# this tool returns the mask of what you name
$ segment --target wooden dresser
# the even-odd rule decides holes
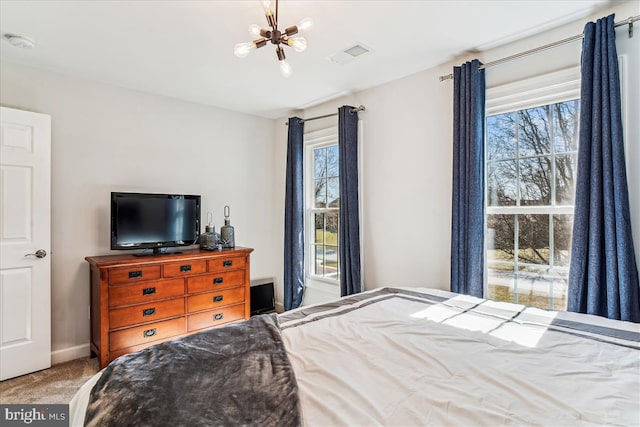
[[[219,251],[189,250],[174,254],[142,256],[122,255],[98,256],[85,258],[90,265],[91,289],[90,315],[91,319],[91,351],[98,356],[101,369],[118,356],[139,350],[153,344],[250,317],[250,259],[251,247]]]

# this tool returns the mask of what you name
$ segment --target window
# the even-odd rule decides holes
[[[305,181],[307,234],[306,239],[306,248],[308,264],[308,276],[322,281],[339,284],[339,248],[338,244],[340,199],[339,194],[339,152],[336,127],[305,135],[306,155]]]
[[[487,277],[486,296],[491,299],[518,303],[547,309],[566,310],[571,238],[572,237],[578,137],[579,107],[576,91],[569,91],[563,95],[567,99],[540,105],[513,104],[509,107],[488,109],[486,124],[486,243]],[[537,97],[537,103],[543,102],[550,97]]]

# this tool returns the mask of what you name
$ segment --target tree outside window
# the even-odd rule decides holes
[[[579,100],[563,102],[489,116],[486,123],[487,216],[486,221],[488,280],[487,297],[496,300],[514,302],[548,309],[565,310],[571,237],[573,222],[573,210],[577,161]]]
[[[338,244],[340,199],[339,194],[339,155],[338,144],[315,147],[312,151],[313,155],[313,205],[311,212],[314,229],[311,244],[311,252],[313,258],[312,271],[313,275],[327,279],[339,280],[339,248]]]

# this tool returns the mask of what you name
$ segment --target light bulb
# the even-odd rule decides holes
[[[259,25],[255,24],[251,24],[248,29],[249,29],[250,34],[254,35],[255,36],[260,36],[261,28]]]
[[[250,52],[250,51],[256,47],[255,43],[253,42],[247,42],[245,43],[240,43],[236,44],[234,49],[234,53],[237,57],[242,58],[247,57]]]
[[[294,38],[290,38],[287,40],[287,44],[291,47],[293,47],[296,52],[300,52],[304,51],[307,47],[307,42],[305,38],[303,37],[296,37]]]
[[[300,21],[297,25],[297,27],[299,31],[303,31],[308,29],[313,25],[313,21],[312,19],[307,17]]]
[[[280,65],[281,74],[285,77],[290,77],[292,73],[292,69],[290,65],[286,59],[279,61]]]
[[[269,0],[262,0],[261,2],[265,11],[267,13],[271,11],[271,1]]]

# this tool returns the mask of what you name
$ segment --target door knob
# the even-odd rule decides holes
[[[39,249],[34,253],[26,254],[25,257],[30,256],[34,256],[38,258],[42,258],[46,257],[47,253],[45,250],[41,249]]]

